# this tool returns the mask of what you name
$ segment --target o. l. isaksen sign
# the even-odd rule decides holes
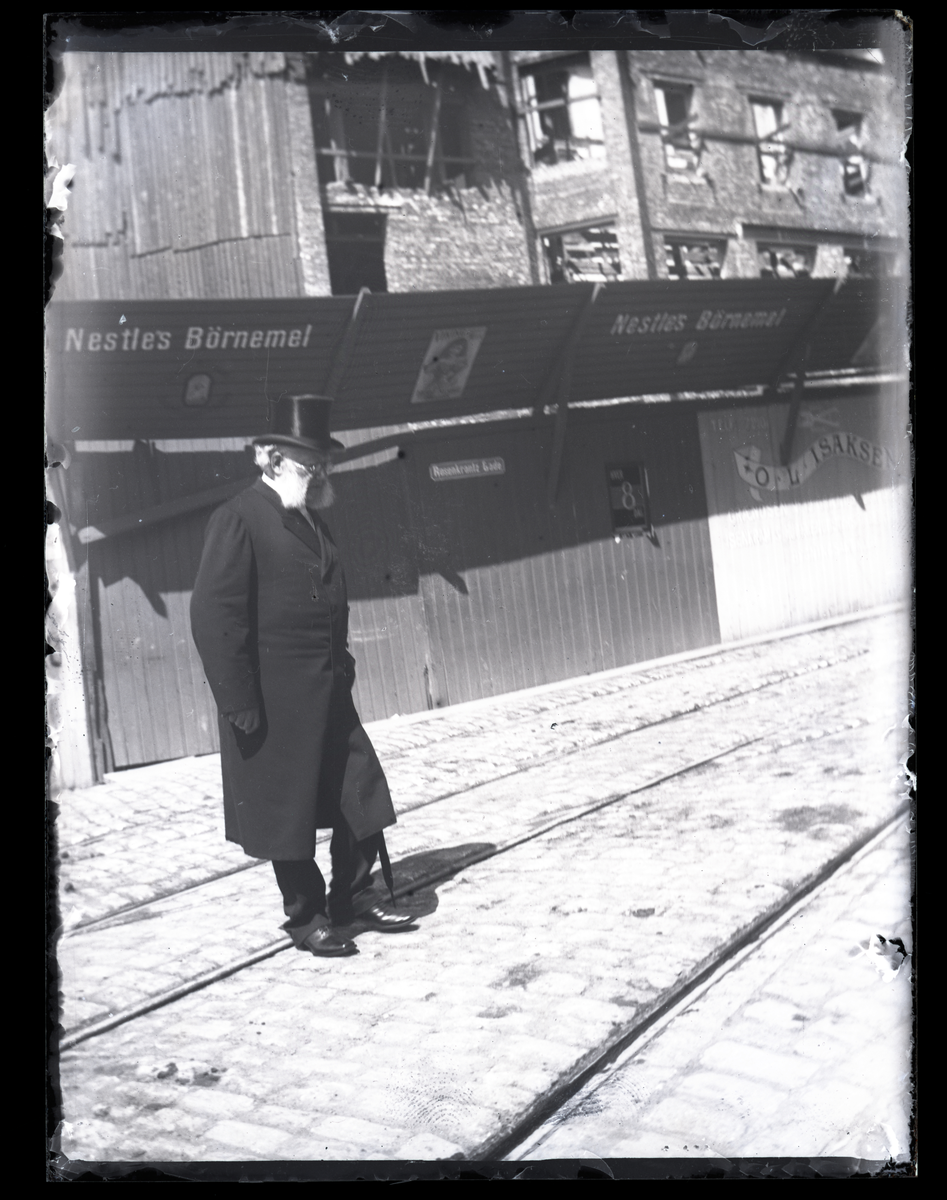
[[[772,492],[785,492],[801,487],[816,470],[829,460],[845,458],[880,470],[895,471],[898,464],[893,454],[886,448],[853,433],[840,432],[824,435],[815,441],[798,457],[787,466],[764,464],[759,447],[748,446],[733,450],[737,472],[751,490],[761,489]]]

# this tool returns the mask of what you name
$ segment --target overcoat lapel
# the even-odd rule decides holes
[[[334,541],[327,527],[318,514],[313,511],[312,515],[320,542],[322,557],[322,583],[328,583],[337,565],[337,553]]]
[[[285,528],[303,541],[320,559],[325,565],[325,556],[322,541],[317,533],[300,513],[284,507],[279,496],[273,489],[261,480],[254,484],[254,489],[268,501],[277,511]]]

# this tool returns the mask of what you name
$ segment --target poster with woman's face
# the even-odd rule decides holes
[[[486,332],[486,327],[472,327],[461,329],[438,330],[433,333],[412,397],[412,403],[418,403],[459,399],[462,394],[477,354]]]

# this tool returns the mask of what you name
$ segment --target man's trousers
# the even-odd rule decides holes
[[[328,895],[325,880],[314,860],[273,861],[277,883],[282,893],[287,920],[283,926],[298,946],[316,929],[331,924],[344,925],[352,921],[357,913],[371,906],[375,897],[371,873],[380,852],[383,834],[375,834],[362,841],[357,841],[348,824],[342,819],[334,829],[330,845],[332,872]]]

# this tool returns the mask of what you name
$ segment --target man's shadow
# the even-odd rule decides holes
[[[491,856],[498,849],[494,843],[470,843],[452,847],[435,849],[414,854],[391,864],[396,900],[395,912],[409,915],[420,920],[433,914],[438,906],[437,885],[451,879],[466,867]],[[372,876],[379,902],[390,906],[390,900],[380,870]],[[354,936],[368,928],[357,919],[344,929],[348,936]]]

